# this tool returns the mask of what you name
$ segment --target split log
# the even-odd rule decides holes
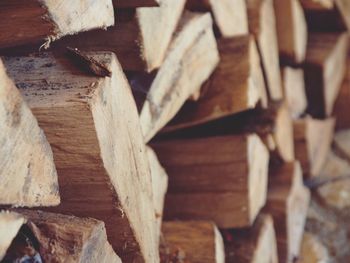
[[[208,78],[215,68],[219,61],[219,57],[217,47],[212,28],[212,20],[209,14],[200,15],[187,13],[183,18],[183,27],[173,41],[166,59],[154,78],[150,83],[150,87],[140,88],[144,90],[148,90],[147,96],[141,108],[140,115],[140,121],[146,143],[175,116],[178,111],[189,97],[199,91],[200,87]],[[135,78],[130,81],[134,90],[140,90],[139,86],[143,87],[145,85],[141,75]]]
[[[266,212],[271,214],[273,218],[277,237],[277,242],[279,262],[293,262],[298,257],[300,250],[306,217],[310,199],[310,193],[303,183],[301,166],[299,162],[292,163],[286,163],[281,166],[274,167],[270,170],[269,179],[269,187],[266,207],[264,208]]]
[[[85,0],[73,2],[66,0],[61,0],[57,1],[51,0],[32,0],[28,1],[18,0],[3,0],[0,4],[0,15],[1,19],[0,28],[0,49],[19,46],[29,44],[36,44],[36,51],[42,43],[47,46],[53,41],[66,35],[70,35],[96,28],[105,28],[114,24],[114,16],[112,2],[111,0],[93,1],[89,1]]]
[[[264,109],[258,108],[231,115],[217,119],[201,124],[177,130],[167,126],[158,137],[161,138],[175,138],[212,136],[227,135],[247,133],[257,133],[263,140],[273,154],[276,157],[285,161],[294,161],[293,125],[290,113],[285,103],[271,103],[270,108]]]
[[[220,32],[223,37],[230,37],[247,34],[249,30],[248,29],[248,23],[246,3],[245,0],[219,0],[221,1],[213,0],[187,0],[187,8],[193,11],[212,12],[217,26]]]
[[[173,222],[164,222],[163,225],[162,230],[164,237],[164,241],[165,245],[169,251],[165,254],[161,255],[161,262],[167,263],[166,257],[167,259],[171,255],[175,255],[180,252],[184,254],[185,262],[198,263],[224,263],[225,259],[224,246],[221,234],[213,223],[204,221],[175,221]]]
[[[335,122],[335,119],[331,118],[324,120],[319,120],[306,117],[306,118],[294,121],[294,139],[295,151],[296,159],[300,161],[304,175],[307,177],[311,177],[318,176],[322,169],[324,163],[327,157],[332,142]]]
[[[137,8],[135,12],[131,14],[126,14],[127,17],[117,21],[117,25],[106,30],[97,30],[63,38],[54,45],[54,49],[59,52],[63,50],[68,46],[80,49],[84,51],[110,51],[115,52],[124,70],[135,71],[145,71],[150,72],[160,67],[165,57],[170,42],[180,18],[185,4],[185,0],[162,0],[159,7],[151,8]]]
[[[218,40],[218,45],[220,56],[220,62],[218,67],[208,81],[202,87],[202,93],[197,101],[190,101],[185,104],[181,110],[164,130],[173,130],[207,122],[218,118],[240,112],[249,109],[255,108],[259,101],[263,106],[267,107],[267,97],[265,85],[261,69],[259,56],[254,39],[247,35],[244,36]]]
[[[96,218],[105,221],[109,240],[124,262],[131,262],[139,257],[141,262],[157,262],[158,254],[155,239],[155,221],[151,179],[136,108],[128,83],[115,56],[108,52],[88,54],[92,59],[98,61],[112,73],[110,77],[97,77],[81,71],[69,57],[54,58],[48,54],[32,57],[14,57],[6,59],[6,66],[43,129],[53,149],[54,157],[58,173],[62,200],[61,205],[51,211],[73,214],[79,216]]]
[[[159,6],[159,4],[160,0],[113,0],[113,4],[115,8],[130,8],[147,7],[155,7]]]
[[[1,125],[0,140],[0,205],[8,205],[34,207],[39,206],[54,206],[60,203],[57,174],[53,159],[52,151],[46,138],[43,132],[39,127],[37,121],[28,107],[12,81],[7,75],[2,61],[0,59],[0,81],[1,85],[0,96],[0,121]]]
[[[312,234],[313,233],[306,232],[303,237],[303,238],[300,255],[300,260],[296,262],[300,263],[331,262],[332,262],[329,256],[329,254],[328,250],[321,242],[316,235]]]
[[[190,220],[195,219],[212,220],[221,228],[243,227],[251,225],[261,208],[265,203],[267,180],[267,170],[269,154],[265,146],[256,134],[249,135],[238,135],[216,136],[200,138],[165,140],[152,143],[153,148],[157,153],[161,163],[165,168],[169,176],[169,188],[166,198],[164,215],[166,219],[179,219]]]
[[[255,37],[257,39],[258,47],[262,60],[263,70],[266,80],[268,90],[271,100],[278,100],[283,97],[281,75],[279,65],[279,55],[277,35],[276,22],[273,3],[273,0],[247,0],[248,15],[249,23],[249,30]]]
[[[306,111],[307,107],[307,100],[305,90],[304,77],[304,73],[303,69],[297,68],[287,67],[282,68],[282,75],[284,90],[284,95],[290,111],[293,118],[295,119],[299,117]]]
[[[307,43],[307,26],[303,10],[299,1],[300,0],[288,0],[286,1],[274,0],[274,4],[276,16],[276,21],[278,41],[279,52],[282,63],[294,64],[298,64],[303,62],[305,58]]]
[[[324,203],[326,205],[329,207],[337,209],[340,211],[342,210],[344,211],[350,208],[350,180],[349,173],[346,177],[335,179],[337,180],[331,181],[330,181],[324,184],[317,188],[317,192],[320,198]]]
[[[305,11],[306,16],[309,30],[316,32],[321,31],[326,32],[339,31],[337,32],[348,30],[350,29],[350,6],[348,0],[326,0],[322,1],[302,0],[301,2]]]
[[[276,263],[278,262],[277,253],[277,247],[275,233],[272,216],[263,214],[258,217],[252,227],[247,229],[231,230],[227,230],[224,235],[224,238],[226,235],[225,244],[226,256],[227,262],[248,263],[256,263],[263,262]]]
[[[22,226],[26,221],[25,218],[20,215],[16,213],[5,211],[0,211],[0,234],[1,232],[0,239],[0,262],[6,255],[6,253],[11,244],[15,238],[18,232]]]
[[[308,102],[308,111],[310,115],[316,118],[324,118],[328,116],[332,113],[333,107],[342,83],[345,74],[346,64],[346,57],[348,49],[348,37],[346,33],[314,33],[309,36],[306,59],[304,68],[305,70],[305,85]]]
[[[336,133],[334,137],[334,145],[338,153],[342,155],[346,160],[350,160],[350,130],[341,130],[337,132]]]

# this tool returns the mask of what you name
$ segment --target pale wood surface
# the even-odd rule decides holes
[[[138,258],[143,262],[158,262],[158,254],[155,240],[155,219],[152,192],[151,177],[135,104],[127,81],[115,56],[108,52],[87,54],[106,66],[112,73],[111,77],[100,78],[84,73],[67,57],[55,58],[47,54],[35,57],[16,57],[5,60],[7,67],[46,134],[53,149],[55,162],[58,172],[62,202],[60,206],[51,210],[56,212],[71,213],[78,216],[93,217],[105,221],[109,241],[124,261],[129,263]]]
[[[52,151],[48,142],[43,132],[39,127],[37,121],[14,84],[8,76],[1,60],[0,61],[0,121],[1,125],[0,142],[0,204],[4,205],[25,206],[29,207],[42,206],[54,206],[60,203],[57,174],[53,159]]]
[[[330,262],[329,252],[328,252],[327,248],[323,245],[316,235],[313,234],[308,232],[305,232],[303,238],[300,255],[300,259],[299,259],[298,263],[305,263],[326,262]]]

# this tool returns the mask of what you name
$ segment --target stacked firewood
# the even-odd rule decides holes
[[[350,99],[350,61],[347,32],[350,28],[350,5],[345,0],[164,0],[0,0],[0,261],[9,262],[179,262],[207,263],[240,262],[331,262],[331,256],[320,230],[328,212],[338,218],[338,211],[350,206],[350,130],[350,117],[347,113]],[[321,205],[332,207],[320,213]],[[310,189],[315,193],[310,206]],[[338,221],[345,222],[343,213]]]

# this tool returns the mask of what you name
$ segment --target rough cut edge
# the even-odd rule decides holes
[[[10,246],[13,240],[16,236],[21,227],[26,221],[26,219],[20,215],[16,213],[7,211],[1,211],[0,214],[0,260],[1,260],[5,257],[7,250]]]
[[[215,259],[216,259],[215,263],[225,263],[225,255],[224,242],[222,236],[219,231],[217,227],[218,226],[213,225],[214,230],[215,242]]]

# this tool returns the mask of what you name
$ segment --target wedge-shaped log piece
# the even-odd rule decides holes
[[[37,44],[36,51],[45,40],[46,45],[62,36],[74,34],[96,28],[103,28],[114,25],[114,14],[111,0],[90,1],[86,0],[77,1],[61,0],[3,0],[0,4],[0,15],[1,19],[0,28],[0,49],[28,44]]]
[[[332,262],[327,247],[321,242],[317,236],[311,233],[307,232],[305,232],[303,238],[301,250],[300,257],[301,262],[305,263],[322,262]]]
[[[279,55],[277,34],[276,23],[273,0],[247,0],[248,15],[249,23],[249,31],[256,37],[262,61],[263,69],[266,80],[268,90],[271,100],[277,100],[281,99],[283,95],[282,88],[282,84],[279,66]]]
[[[173,118],[189,97],[193,94],[199,91],[201,86],[207,79],[214,70],[219,61],[219,57],[217,47],[212,28],[212,20],[209,14],[200,15],[187,13],[183,18],[183,27],[173,41],[166,59],[157,74],[150,87],[140,113],[140,117],[141,127],[146,141],[148,141]]]
[[[305,112],[307,108],[307,100],[305,90],[304,75],[304,71],[300,68],[284,67],[282,70],[283,81],[285,98],[290,111],[293,118],[297,118],[301,116]]]
[[[287,1],[274,0],[274,4],[275,10],[279,52],[282,62],[287,63],[302,63],[305,58],[307,43],[307,26],[304,13],[301,5],[299,0],[285,0]]]
[[[57,174],[53,159],[52,151],[43,132],[39,127],[37,121],[14,84],[7,75],[2,61],[0,60],[0,121],[1,125],[0,142],[0,205],[8,205],[34,207],[39,206],[51,206],[58,205],[60,201],[58,189],[58,183]]]
[[[220,56],[220,62],[214,73],[207,82],[203,84],[201,95],[197,101],[190,101],[186,103],[176,117],[165,129],[170,130],[191,126],[202,123],[225,116],[254,108],[260,101],[262,105],[267,106],[267,95],[263,75],[261,69],[259,56],[254,39],[250,36],[246,35],[243,36],[217,40]]]
[[[332,142],[335,122],[335,119],[331,118],[324,120],[319,120],[306,117],[306,118],[294,121],[294,139],[295,151],[296,159],[300,161],[304,175],[307,177],[311,177],[319,175],[326,159]]]
[[[26,221],[24,217],[16,213],[11,212],[7,211],[1,211],[0,214],[0,234],[1,232],[0,239],[0,260],[3,260],[6,255],[6,253],[11,244],[15,238],[18,232],[22,226]]]
[[[126,14],[122,15],[121,22],[117,21],[116,26],[112,27],[107,30],[97,30],[67,37],[58,42],[54,49],[63,50],[68,46],[90,51],[110,51],[115,52],[124,70],[137,71],[145,71],[149,72],[160,67],[163,61],[170,42],[184,8],[185,0],[162,0],[159,7],[137,8],[135,12],[130,15]]]
[[[225,259],[224,246],[222,237],[216,226],[212,222],[202,221],[169,221],[163,223],[162,231],[164,238],[164,246],[170,251],[167,253],[162,253],[161,258],[163,259],[160,261],[166,263],[169,256],[182,252],[186,262],[197,263],[224,263]]]
[[[161,163],[165,168],[169,176],[169,189],[166,198],[164,215],[166,219],[199,219],[212,220],[221,228],[241,227],[251,225],[260,209],[265,204],[267,181],[267,170],[269,154],[265,146],[256,134],[249,135],[229,135],[225,136],[184,139],[167,140],[151,143],[157,153]]]
[[[312,33],[309,37],[305,67],[305,85],[308,102],[308,111],[310,115],[316,118],[323,118],[330,115],[332,113],[333,107],[342,83],[345,74],[346,66],[346,60],[348,48],[348,37],[346,33]]]
[[[130,8],[147,7],[154,7],[159,6],[159,4],[160,0],[113,0],[113,4],[115,8]]]
[[[212,12],[217,26],[220,32],[223,37],[229,37],[246,34],[248,33],[248,22],[246,4],[245,0],[219,0],[221,1],[213,0],[187,0],[187,8],[194,11],[210,11]]]
[[[299,162],[292,163],[286,163],[277,167],[272,167],[269,176],[269,185],[267,203],[265,211],[273,216],[277,239],[279,262],[294,262],[294,259],[298,257],[302,240],[308,207],[309,207],[310,193],[308,189],[304,186],[301,167]]]
[[[275,232],[272,218],[270,215],[262,214],[256,220],[253,226],[247,229],[229,230],[224,232],[225,242],[226,262],[248,263],[258,263],[263,262],[276,263],[278,262],[277,253],[277,248]]]
[[[155,220],[151,180],[147,158],[138,119],[137,110],[127,81],[115,56],[107,51],[88,55],[101,63],[112,72],[111,77],[101,78],[86,74],[77,67],[74,62],[66,57],[54,58],[47,54],[35,57],[15,57],[7,59],[6,66],[46,134],[52,147],[59,178],[62,202],[54,211],[103,220],[106,224],[108,238],[113,247],[125,262],[133,262],[138,256],[142,262],[157,262],[158,258],[155,236]]]

